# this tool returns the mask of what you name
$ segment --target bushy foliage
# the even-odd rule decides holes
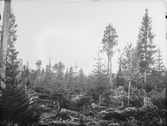
[[[121,68],[120,67],[116,77],[116,85],[117,87],[122,86],[126,85],[125,84],[125,79],[123,77]]]
[[[127,103],[127,93],[121,85],[120,88],[119,86],[116,90],[112,89],[109,89],[111,90],[101,95],[99,102],[99,105],[111,107],[117,107],[122,105],[123,104]]]
[[[146,90],[135,88],[131,88],[130,95],[130,106],[133,107],[141,107],[143,104],[143,98],[147,96],[146,92],[144,91]]]
[[[90,96],[86,95],[82,94],[84,95],[77,96],[76,101],[75,99],[74,106],[76,106],[79,110],[80,111],[85,111],[83,110],[87,109],[88,105],[89,107],[92,101],[92,98]]]
[[[23,125],[24,124],[31,124],[39,121],[39,118],[40,114],[37,107],[38,106],[33,103],[30,103],[31,101],[27,94],[22,86],[18,86],[13,83],[12,83],[13,85],[9,84],[7,85],[5,89],[2,89],[3,94],[2,97],[2,102],[3,100],[2,107],[2,117],[1,119],[2,123],[7,123],[9,122]]]
[[[93,102],[98,103],[99,101],[100,94],[101,96],[103,93],[108,91],[111,87],[109,83],[109,79],[107,74],[103,71],[100,72],[96,73],[95,73],[92,75],[88,76],[87,81],[87,86],[88,84],[86,94],[87,94],[91,97],[93,98]]]
[[[154,105],[155,105],[160,109],[165,109],[166,107],[167,100],[166,97],[166,88],[165,88],[160,92],[159,92],[156,90],[152,90],[152,91],[148,93],[148,97],[150,97],[150,98]]]

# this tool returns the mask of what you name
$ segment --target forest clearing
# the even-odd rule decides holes
[[[140,25],[138,29],[138,36],[135,45],[131,42],[127,42],[123,48],[116,47],[119,45],[119,34],[117,32],[117,28],[110,22],[103,27],[102,36],[99,47],[94,60],[93,70],[87,74],[84,73],[84,69],[78,67],[77,65],[68,67],[61,60],[55,63],[51,62],[51,56],[48,63],[43,68],[43,60],[37,58],[35,64],[36,68],[31,68],[28,61],[26,63],[21,59],[18,58],[20,52],[16,47],[17,41],[21,34],[17,36],[17,28],[19,25],[15,16],[15,12],[12,8],[12,4],[14,5],[15,0],[3,0],[4,6],[2,14],[1,12],[0,37],[0,81],[1,85],[0,96],[1,122],[1,126],[166,126],[167,122],[166,118],[167,114],[167,110],[166,106],[167,102],[166,96],[167,76],[167,68],[164,62],[164,57],[161,48],[154,43],[157,34],[152,31],[154,26],[152,18],[149,13],[151,13],[147,7],[142,11],[144,15],[138,19],[140,19]],[[113,62],[115,60],[114,55],[116,55],[118,67],[116,74],[113,70],[114,67]],[[31,47],[22,46],[23,49],[31,53]],[[65,44],[64,50],[57,55],[64,55],[63,52],[68,48]],[[29,57],[35,57],[36,54],[32,53]],[[104,62],[104,57],[101,55],[105,55],[107,63]],[[80,47],[85,49],[85,53],[89,48]],[[88,60],[83,62],[87,65]],[[29,39],[32,36],[26,35]],[[79,49],[79,44],[75,47]],[[66,4],[59,2],[64,6]],[[51,18],[48,22],[52,22]],[[128,30],[125,34],[129,34]],[[76,55],[80,52],[75,52]],[[35,19],[32,19],[35,23]],[[80,56],[84,60],[84,57]]]

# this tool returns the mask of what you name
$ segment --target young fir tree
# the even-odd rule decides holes
[[[157,90],[160,91],[166,87],[165,84],[166,86],[165,82],[166,84],[166,78],[163,74],[165,73],[165,67],[163,63],[163,56],[161,51],[160,48],[157,50],[156,59],[155,57],[154,71],[153,69],[152,74],[150,78],[150,81]]]
[[[79,86],[80,90],[80,91],[84,91],[86,87],[86,75],[84,73],[83,69],[81,68],[78,73],[78,77],[77,75],[78,79],[77,85]]]
[[[75,75],[73,67],[70,67],[69,70],[67,80],[67,84],[69,88],[72,92],[75,92]]]
[[[163,59],[162,50],[161,52],[160,47],[157,51],[157,53],[155,61],[155,68],[154,69],[159,72],[162,72],[164,69]]]
[[[142,24],[139,30],[139,32],[137,46],[139,61],[140,71],[142,74],[143,72],[145,85],[147,82],[147,76],[154,63],[154,58],[153,56],[156,52],[156,48],[155,50],[156,46],[153,44],[153,40],[155,36],[156,35],[152,33],[152,27],[151,23],[152,21],[148,14],[148,9],[146,9],[146,11],[142,21]]]
[[[32,75],[31,70],[30,70],[28,62],[27,63],[25,66],[24,64],[21,70],[21,78],[25,78],[24,79],[22,82],[24,85],[25,83],[27,88],[28,88],[32,87],[33,81],[32,76],[31,78]]]
[[[98,47],[97,58],[94,58],[96,62],[97,63],[93,66],[95,67],[94,71],[93,71],[95,75],[101,74],[104,73],[103,66],[104,68],[104,64],[102,64],[102,59],[104,58],[101,58],[100,54],[100,50]]]
[[[17,58],[18,53],[15,48],[14,45],[15,42],[17,38],[16,33],[16,29],[17,25],[15,23],[15,17],[13,13],[11,12],[10,16],[9,33],[9,37],[7,54],[6,71],[6,77],[4,80],[6,87],[2,89],[2,103],[1,120],[1,124],[7,124],[5,123],[15,124],[15,123],[20,125],[31,124],[38,121],[39,119],[39,115],[37,111],[35,106],[30,99],[31,99],[28,95],[23,85],[21,85],[21,81],[19,79],[19,61]]]
[[[120,66],[119,69],[119,70],[116,77],[116,85],[117,87],[122,86],[124,87],[125,81],[125,79],[123,77],[122,71]]]
[[[111,89],[111,85],[109,83],[108,74],[107,74],[105,69],[104,71],[104,64],[102,63],[102,59],[100,55],[100,51],[98,50],[97,54],[97,58],[94,58],[96,62],[96,64],[94,66],[93,75],[88,77],[88,81],[90,78],[90,82],[87,83],[91,83],[89,84],[93,86],[89,88],[88,90],[89,96],[90,94],[92,98],[93,96],[94,102],[98,102],[99,100],[100,95],[101,95],[108,90]]]

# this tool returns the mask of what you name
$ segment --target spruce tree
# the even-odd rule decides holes
[[[79,86],[81,91],[84,91],[86,84],[86,75],[84,73],[83,69],[81,68],[78,73],[78,81],[77,85]]]
[[[94,71],[93,69],[92,75],[88,76],[87,78],[88,82],[86,83],[90,84],[90,87],[88,87],[88,93],[94,100],[94,102],[99,102],[99,99],[100,95],[101,95],[108,90],[111,89],[111,86],[109,81],[107,72],[104,68],[104,64],[102,63],[102,59],[100,55],[100,51],[98,50],[97,54],[97,58],[93,58],[95,59]]]
[[[140,72],[144,74],[144,82],[147,83],[147,76],[150,71],[150,68],[151,70],[154,63],[154,57],[153,57],[156,52],[156,47],[153,43],[153,40],[155,36],[156,35],[152,33],[152,24],[151,26],[152,21],[148,14],[148,10],[147,8],[145,14],[141,23],[142,24],[139,30],[138,40],[137,43],[137,47],[139,60]]]
[[[155,61],[155,65],[154,69],[159,72],[162,72],[164,69],[163,59],[162,50],[161,52],[160,47],[157,51],[157,53]]]
[[[120,66],[119,69],[119,70],[116,77],[116,85],[117,87],[122,86],[124,87],[125,81],[125,79],[123,77],[122,71]]]
[[[38,113],[36,108],[28,94],[25,89],[25,86],[21,84],[20,76],[19,72],[19,61],[17,58],[18,53],[15,48],[14,45],[17,38],[16,33],[16,29],[17,25],[15,23],[15,17],[13,13],[11,11],[10,15],[9,34],[9,38],[8,45],[7,54],[6,70],[5,75],[6,73],[6,79],[0,78],[3,79],[6,86],[6,87],[2,89],[2,103],[1,120],[1,124],[16,124],[14,123],[21,125],[31,124],[38,121],[39,119],[39,113]]]
[[[74,92],[75,88],[74,82],[75,84],[74,79],[74,72],[73,67],[70,67],[69,70],[67,80],[67,87],[73,92]]]
[[[94,66],[95,68],[93,72],[95,73],[93,74],[99,74],[104,72],[103,67],[104,67],[104,63],[103,65],[102,62],[103,58],[101,58],[100,53],[100,51],[98,47],[97,58],[94,58],[96,62],[96,64]]]
[[[154,68],[151,75],[150,79],[150,83],[153,84],[153,88],[154,87],[159,91],[160,91],[165,88],[166,79],[164,75],[163,75],[165,72],[165,67],[163,63],[163,56],[161,51],[159,47],[159,49],[158,49],[155,57],[155,61]]]

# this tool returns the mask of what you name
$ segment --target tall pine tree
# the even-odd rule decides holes
[[[142,24],[139,30],[138,40],[137,43],[137,47],[139,60],[140,72],[144,74],[144,82],[147,83],[147,76],[154,63],[154,58],[153,56],[156,52],[156,48],[155,50],[156,46],[153,44],[153,40],[155,36],[156,35],[152,33],[152,24],[151,26],[152,21],[148,14],[148,9],[144,10],[146,11],[144,16],[142,22],[141,21]]]
[[[6,77],[4,80],[6,87],[2,89],[2,108],[1,115],[1,124],[15,124],[15,123],[20,125],[31,124],[38,121],[39,119],[39,113],[35,110],[37,110],[34,104],[33,105],[33,101],[30,100],[31,98],[25,90],[25,89],[24,85],[21,85],[19,70],[19,61],[17,58],[18,53],[14,47],[15,42],[17,38],[16,33],[16,29],[17,25],[15,23],[15,17],[13,13],[11,12],[10,13],[9,35],[8,46],[7,52],[6,69]]]
[[[104,50],[107,54],[108,60],[108,74],[110,78],[110,83],[112,88],[113,86],[112,80],[113,82],[112,75],[112,58],[114,53],[113,49],[115,45],[116,46],[118,42],[117,40],[118,36],[114,27],[110,24],[106,27],[106,30],[104,32],[104,36],[102,40],[103,48],[103,52]]]

